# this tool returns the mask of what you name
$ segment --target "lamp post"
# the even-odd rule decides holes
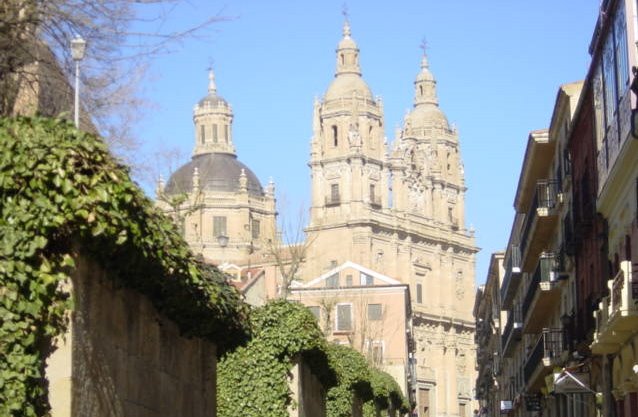
[[[75,88],[74,111],[74,123],[77,129],[79,126],[79,67],[80,61],[84,58],[86,47],[86,41],[78,35],[73,39],[71,41],[71,50],[72,58],[75,62]]]

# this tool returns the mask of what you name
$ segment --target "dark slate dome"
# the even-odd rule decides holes
[[[239,179],[243,168],[247,179],[247,186],[249,194],[260,196],[264,195],[263,189],[256,175],[244,164],[238,160],[235,155],[223,153],[207,153],[194,156],[191,161],[178,169],[169,179],[165,188],[166,194],[176,194],[192,191],[192,179],[195,168],[198,168],[200,188],[205,191],[217,191],[234,192],[239,191]]]

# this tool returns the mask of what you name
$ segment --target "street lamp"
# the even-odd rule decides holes
[[[71,40],[71,50],[72,58],[75,62],[75,88],[74,111],[74,121],[76,128],[79,128],[79,65],[80,61],[84,58],[86,47],[86,42],[83,38],[76,34],[76,37]]]

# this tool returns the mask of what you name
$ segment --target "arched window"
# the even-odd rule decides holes
[[[205,142],[205,127],[206,126],[202,125],[200,127],[200,138],[201,144],[204,144]]]
[[[333,144],[335,147],[338,146],[338,129],[336,125],[333,125],[332,128],[332,132]]]
[[[217,124],[213,124],[212,128],[213,128],[212,132],[213,138],[213,142],[216,143],[218,142],[218,133]]]
[[[345,63],[345,57],[343,53],[340,54],[341,65],[344,65]]]
[[[422,97],[423,95],[423,87],[421,84],[419,87],[420,96]]]

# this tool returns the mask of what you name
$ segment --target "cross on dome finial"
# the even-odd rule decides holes
[[[428,47],[426,38],[424,37],[421,42],[420,46],[419,47],[422,51],[422,53],[421,68],[424,69],[428,68],[427,53],[427,47]]]
[[[214,73],[212,67],[210,67],[208,68],[209,72],[208,77],[209,79],[208,92],[212,94],[216,94],[216,89],[215,78]]]
[[[347,3],[344,2],[343,6],[342,7],[342,15],[344,16],[343,35],[345,37],[350,37],[351,35],[351,31],[349,23],[349,16]]]

